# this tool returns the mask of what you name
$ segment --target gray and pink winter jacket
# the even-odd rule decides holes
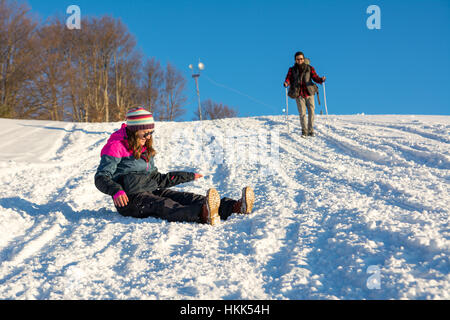
[[[101,160],[95,175],[95,184],[98,190],[115,198],[124,193],[130,196],[145,192],[151,192],[157,189],[163,189],[194,180],[195,174],[191,172],[170,172],[166,174],[160,174],[155,166],[153,157],[149,157],[146,148],[144,148],[140,159],[136,159],[128,146],[126,130],[127,124],[122,124],[121,128],[112,134],[101,151]]]

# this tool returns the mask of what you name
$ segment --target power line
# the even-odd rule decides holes
[[[255,98],[236,89],[235,89],[223,84],[221,84],[217,82],[205,75],[203,75],[208,81],[215,85],[229,90],[247,98],[257,103],[265,106],[270,108],[273,111],[277,113],[279,113],[279,108],[267,104]]]

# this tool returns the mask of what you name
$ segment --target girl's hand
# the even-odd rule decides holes
[[[195,173],[195,177],[194,180],[196,180],[203,177],[203,175],[198,173]]]
[[[127,205],[129,201],[129,200],[126,194],[124,193],[114,199],[114,204],[118,207],[123,207]]]

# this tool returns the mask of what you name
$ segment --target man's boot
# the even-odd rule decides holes
[[[306,138],[308,135],[308,133],[304,130],[302,130],[301,138],[302,136],[302,138]]]

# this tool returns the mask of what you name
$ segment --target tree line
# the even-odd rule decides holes
[[[144,106],[154,114],[156,121],[171,121],[179,119],[186,113],[185,107],[187,102],[186,89],[187,81],[181,72],[171,63],[164,66],[154,57],[145,57],[137,48],[136,40],[121,20],[108,16],[82,18],[81,29],[70,30],[65,26],[65,22],[55,17],[44,23],[36,22],[27,6],[11,0],[0,0],[0,117],[12,118],[83,122],[110,122],[123,120],[128,109],[135,106]],[[237,116],[237,110],[207,99],[202,105],[206,112],[202,119],[212,119]]]

